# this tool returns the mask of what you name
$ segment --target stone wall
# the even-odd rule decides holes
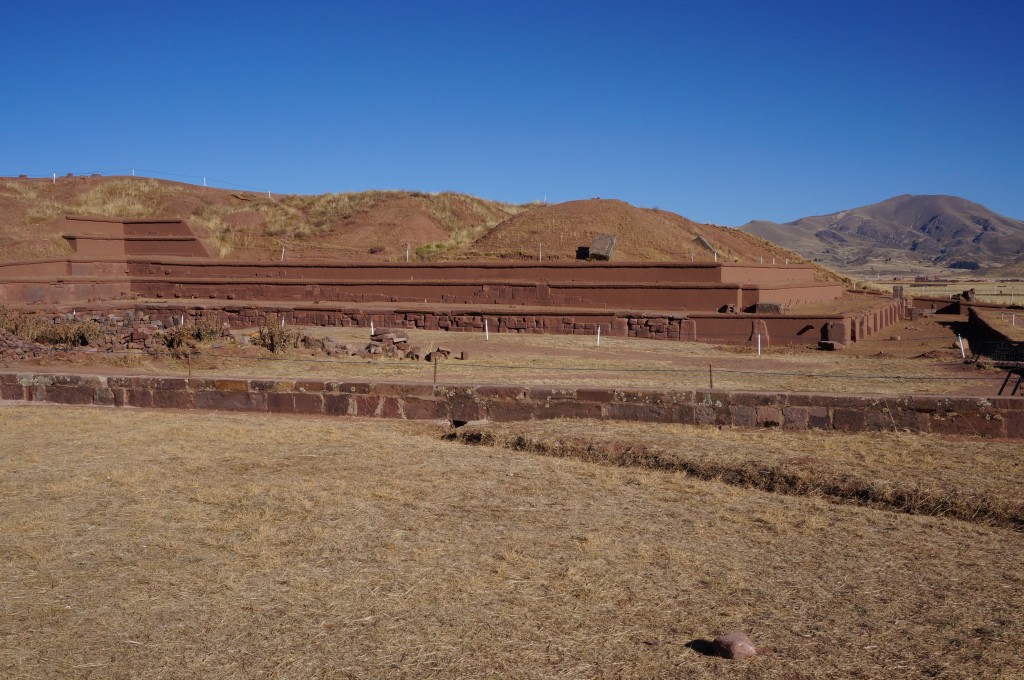
[[[863,319],[866,330],[859,340],[902,318],[902,306],[898,300],[887,301],[877,310],[866,310],[848,315],[679,314],[625,310],[596,310],[528,308],[445,307],[425,305],[395,306],[318,304],[285,305],[204,301],[149,303],[82,305],[78,307],[80,313],[93,315],[144,316],[171,326],[174,319],[194,317],[205,309],[220,312],[220,320],[235,329],[255,327],[266,323],[269,318],[282,319],[289,325],[354,327],[385,326],[415,329],[460,332],[483,332],[486,319],[489,332],[585,335],[596,335],[598,325],[606,336],[756,345],[759,333],[764,347],[774,344],[816,344],[821,338],[846,343],[851,342],[852,328]]]
[[[605,388],[406,384],[381,382],[69,375],[44,373],[2,372],[0,378],[1,399],[70,404],[167,408],[451,421],[457,424],[476,420],[513,421],[559,418],[586,418],[758,428],[771,427],[798,430],[884,431],[888,430],[996,437],[1024,438],[1024,398],[949,396],[899,396],[733,392],[709,390],[644,390]]]

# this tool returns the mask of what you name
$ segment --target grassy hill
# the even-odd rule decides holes
[[[133,219],[156,218],[182,218],[189,221],[214,254],[224,259],[277,259],[283,246],[291,260],[403,261],[408,251],[412,260],[507,259],[534,259],[539,241],[543,243],[545,260],[574,260],[578,246],[588,246],[597,233],[615,234],[618,238],[614,261],[713,260],[748,262],[806,262],[805,258],[756,236],[734,229],[697,223],[668,211],[638,208],[618,200],[593,199],[552,205],[538,204],[515,205],[456,193],[431,194],[412,191],[376,191],[313,195],[271,195],[212,188],[150,178],[85,176],[48,179],[0,178],[0,258],[8,260],[61,256],[70,252],[59,232],[64,215],[86,215]]]

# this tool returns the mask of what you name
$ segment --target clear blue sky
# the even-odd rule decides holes
[[[960,195],[1020,220],[1024,214],[1024,2],[739,2],[705,0],[700,2],[294,2],[263,5],[249,2],[18,2],[5,7],[0,52],[0,175],[82,172],[174,174],[278,192],[314,193],[382,188],[459,191],[512,202],[607,197],[675,211],[700,221],[737,225],[752,219],[786,220],[862,205],[903,193]]]

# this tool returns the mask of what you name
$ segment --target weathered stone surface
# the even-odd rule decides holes
[[[850,431],[902,430],[993,437],[1024,438],[1024,401],[1017,398],[945,396],[883,397],[879,395],[733,392],[717,390],[621,390],[596,388],[448,385],[320,381],[231,380],[227,379],[65,375],[0,372],[0,398],[123,406],[288,412],[392,418],[510,421],[555,418],[603,418],[649,422],[675,422],[746,427],[782,426],[788,429],[834,429]]]
[[[719,656],[728,659],[741,659],[753,657],[757,654],[757,649],[746,633],[737,631],[718,636],[714,639],[712,645],[714,652]]]
[[[602,234],[598,234],[593,239],[589,248],[588,259],[602,261],[611,261],[617,241],[616,235]]]
[[[757,406],[755,416],[757,425],[761,427],[780,427],[783,423],[783,412],[781,408],[774,406]]]

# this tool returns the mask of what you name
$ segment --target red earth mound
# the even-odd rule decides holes
[[[721,261],[757,262],[762,258],[769,263],[774,256],[781,263],[787,257],[792,262],[806,262],[804,258],[779,248],[766,241],[729,228],[699,224],[677,214],[662,210],[638,208],[619,200],[591,199],[537,207],[509,218],[484,235],[474,243],[472,250],[482,258],[537,258],[539,245],[543,244],[544,259],[563,260],[575,259],[578,246],[589,246],[596,234],[611,234],[617,237],[613,261],[706,261],[712,259],[715,251]]]

